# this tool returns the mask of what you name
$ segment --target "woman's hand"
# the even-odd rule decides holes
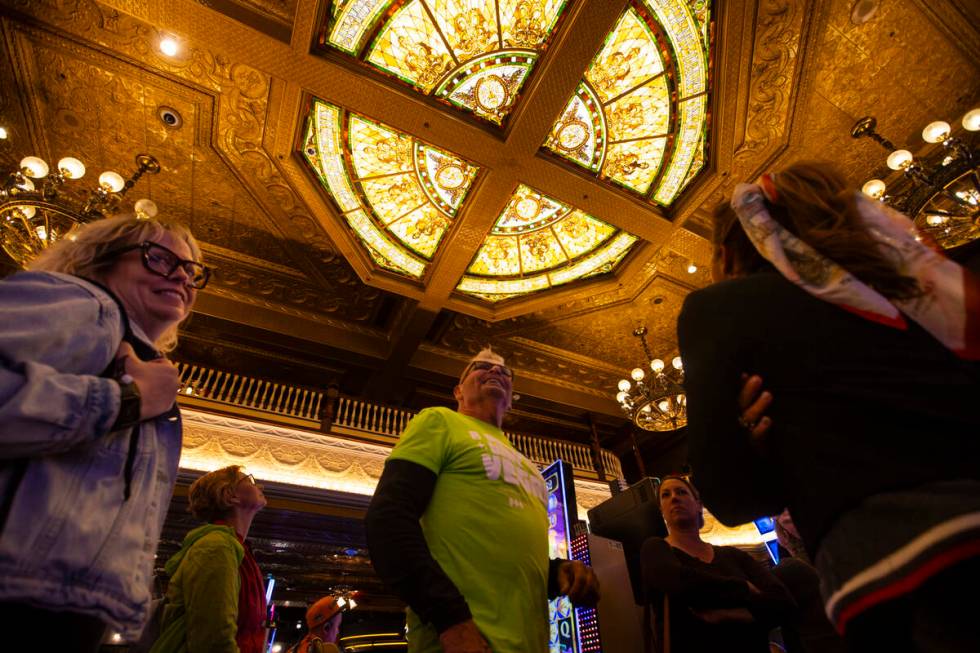
[[[124,341],[120,345],[116,355],[116,361],[122,360],[125,371],[133,380],[140,392],[140,421],[148,420],[167,412],[174,405],[179,387],[179,371],[170,361],[163,357],[147,362],[141,361],[136,355],[131,345]]]
[[[748,430],[754,442],[760,443],[772,424],[772,420],[764,414],[774,398],[769,391],[762,391],[763,379],[759,376],[742,373],[742,385],[738,397],[738,402],[741,412],[739,423]]]
[[[440,643],[445,653],[492,653],[492,650],[472,619],[451,626],[439,635]]]

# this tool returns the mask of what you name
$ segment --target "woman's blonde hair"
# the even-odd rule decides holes
[[[772,219],[796,236],[887,298],[901,300],[911,299],[921,295],[922,291],[915,279],[904,275],[898,270],[888,250],[890,246],[878,239],[865,225],[857,205],[859,193],[832,164],[818,161],[800,161],[771,176],[776,194],[772,200],[766,199],[766,205]],[[721,244],[730,253],[735,270],[740,274],[748,274],[770,265],[755,249],[728,203],[716,208],[714,241],[717,257]]]
[[[188,230],[178,223],[159,219],[144,219],[129,215],[121,215],[94,221],[83,225],[69,237],[63,238],[45,250],[27,266],[30,270],[66,273],[104,283],[117,262],[115,258],[99,260],[106,253],[126,246],[159,239],[164,233],[169,233],[187,244],[195,261],[201,261],[201,251],[197,242]],[[176,348],[179,323],[167,329],[154,344],[163,352],[169,352]]]
[[[207,473],[198,479],[189,488],[189,510],[194,516],[203,521],[209,522],[228,517],[232,508],[232,504],[228,502],[227,489],[234,491],[236,485],[242,477],[240,473],[241,467],[236,464]]]

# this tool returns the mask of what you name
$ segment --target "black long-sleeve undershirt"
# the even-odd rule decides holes
[[[366,516],[367,537],[372,563],[379,576],[401,600],[408,604],[423,622],[432,623],[439,633],[454,625],[471,619],[471,613],[465,599],[431,554],[419,522],[431,499],[438,476],[420,464],[398,459],[387,461]],[[548,597],[553,598],[559,594],[558,570],[564,559],[552,559],[549,566]]]

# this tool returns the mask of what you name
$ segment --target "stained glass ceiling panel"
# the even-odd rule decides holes
[[[433,96],[499,125],[506,119],[518,98],[522,85],[544,49],[566,4],[565,0],[350,0],[332,3],[324,32],[326,44],[342,51],[410,85],[423,94]]]
[[[438,249],[446,230],[454,219],[479,169],[448,152],[440,150],[401,132],[315,99],[308,118],[302,154],[336,205],[342,217],[354,232],[373,260],[383,268],[420,279]]]
[[[628,189],[659,205],[670,206],[703,167],[706,159],[707,95],[709,91],[711,2],[707,0],[632,0],[587,70],[581,83],[554,125],[544,147],[612,183]]]
[[[582,212],[524,185],[520,185],[501,214],[457,287],[459,291],[493,302],[543,290],[579,279],[612,271],[636,243],[637,238]]]

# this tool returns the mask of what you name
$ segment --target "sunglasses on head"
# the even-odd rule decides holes
[[[500,368],[503,375],[509,378],[513,379],[513,371],[508,367],[502,364],[485,361],[473,361],[469,366],[464,377],[474,370],[485,371],[489,371],[496,367]]]
[[[141,251],[141,260],[145,268],[150,272],[169,279],[178,269],[182,269],[188,278],[185,283],[192,288],[201,289],[206,286],[210,278],[211,270],[206,266],[195,261],[181,258],[173,251],[159,244],[149,241],[144,242],[111,250],[98,257],[99,261],[107,260],[137,249]]]

